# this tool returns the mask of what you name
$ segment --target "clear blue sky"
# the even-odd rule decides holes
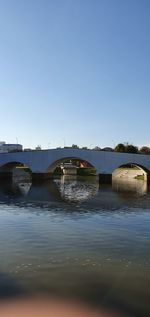
[[[0,0],[0,134],[0,140],[16,143],[16,139],[26,147],[34,147],[39,143],[43,148],[67,145],[74,143],[83,146],[112,146],[120,142],[130,142],[136,145],[150,145],[150,0]]]

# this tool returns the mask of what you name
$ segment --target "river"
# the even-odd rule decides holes
[[[133,316],[150,316],[150,190],[144,181],[138,180],[116,183],[112,186],[100,185],[95,177],[77,177],[69,178],[64,176],[39,185],[33,185],[29,183],[11,183],[6,182],[0,183],[0,298],[24,294],[46,294],[71,296],[95,305],[100,305],[116,307],[122,311]]]

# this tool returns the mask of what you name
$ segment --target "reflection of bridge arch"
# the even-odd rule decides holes
[[[137,181],[136,179],[128,180],[127,179],[125,180],[119,179],[113,182],[112,183],[112,187],[113,191],[117,192],[120,196],[123,196],[123,198],[127,197],[128,200],[130,194],[130,197],[134,197],[134,196],[138,197],[143,196],[147,193],[147,182],[143,181]],[[126,196],[125,195],[126,193]]]
[[[72,202],[83,202],[93,198],[97,193],[99,189],[99,184],[96,179],[92,180],[92,182],[88,179],[78,179],[74,176],[63,176],[59,179],[56,179],[55,182],[57,185],[59,189],[61,197],[62,197],[63,201]]]
[[[60,158],[60,159],[55,161],[51,164],[48,167],[46,172],[49,173],[53,173],[58,166],[60,166],[60,164],[70,160],[74,161],[75,160],[83,163],[83,166],[92,167],[96,169],[95,166],[92,165],[92,163],[86,160],[79,157],[62,157],[64,158]]]

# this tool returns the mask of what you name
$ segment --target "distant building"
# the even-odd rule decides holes
[[[0,153],[5,153],[14,152],[18,152],[22,151],[23,148],[21,144],[7,144],[4,142],[0,142]]]
[[[35,150],[40,151],[38,150],[42,150],[41,146],[39,145],[37,146],[36,146]]]

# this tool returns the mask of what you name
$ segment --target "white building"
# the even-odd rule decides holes
[[[7,144],[3,141],[1,141],[0,144],[0,153],[16,152],[21,151],[22,151],[23,148],[21,144]]]

